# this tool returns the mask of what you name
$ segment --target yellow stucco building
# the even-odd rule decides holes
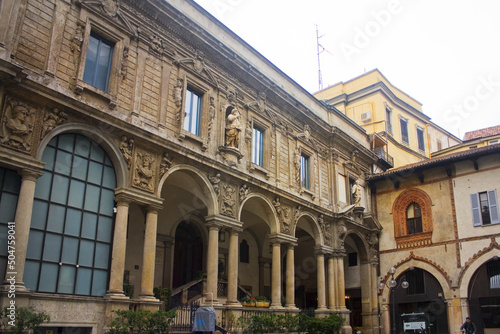
[[[422,112],[422,104],[390,83],[387,79],[377,68],[346,82],[340,82],[316,93],[315,97],[335,107],[362,127],[371,137],[371,148],[388,167],[397,167],[416,162],[429,158],[432,152],[438,151],[461,143],[461,140],[431,121],[429,117]]]

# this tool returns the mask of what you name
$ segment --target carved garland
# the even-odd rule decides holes
[[[401,193],[395,201],[393,207],[393,211],[395,234],[397,244],[399,249],[409,243],[413,243],[417,241],[423,245],[430,244],[433,230],[432,217],[432,202],[427,193],[417,188],[413,188]],[[415,203],[420,206],[422,217],[422,225],[423,233],[419,233],[411,235],[408,235],[408,231],[406,217],[407,208],[411,203]]]

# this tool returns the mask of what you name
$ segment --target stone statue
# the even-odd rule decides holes
[[[241,131],[241,125],[240,121],[241,115],[236,107],[234,107],[231,112],[226,119],[226,147],[230,147],[237,148],[239,147],[239,135]]]
[[[30,112],[26,106],[22,104],[18,104],[14,105],[9,103],[6,109],[4,123],[2,128],[3,136],[1,143],[5,143],[15,148],[28,151],[30,148],[30,138],[33,131],[35,120],[33,116],[34,112]]]
[[[144,153],[145,154],[138,154],[139,160],[140,160],[137,164],[135,170],[135,174],[134,183],[135,185],[145,189],[152,190],[154,185],[152,184],[154,172],[153,169],[153,163],[155,159],[148,154]]]
[[[361,181],[357,180],[356,181],[352,188],[353,200],[354,203],[353,203],[356,207],[360,206],[360,202],[362,197],[363,188],[361,187],[360,182]]]

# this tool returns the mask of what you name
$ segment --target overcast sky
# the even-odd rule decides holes
[[[500,0],[452,1],[406,0],[194,0],[218,19],[299,84],[311,93],[318,91],[318,69],[316,35],[316,24],[321,36],[320,43],[325,49],[320,55],[323,87],[351,79],[375,68],[379,69],[391,83],[421,103],[424,111],[436,123],[460,138],[468,131],[500,124]]]

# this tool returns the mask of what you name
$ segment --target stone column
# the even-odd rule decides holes
[[[337,305],[341,311],[342,310],[345,309],[345,287],[344,266],[344,258],[343,256],[339,256],[336,260],[337,264],[337,297],[338,297],[337,301]]]
[[[231,229],[230,232],[229,248],[228,263],[228,288],[227,305],[237,305],[241,306],[237,299],[238,277],[239,247],[239,240],[238,236],[240,231],[235,229]]]
[[[156,208],[150,207],[149,206],[146,217],[146,224],[143,257],[142,269],[141,284],[140,299],[152,300],[156,300],[153,293],[156,248],[157,230],[157,217],[158,213]]]
[[[329,309],[331,310],[335,310],[336,308],[336,291],[335,282],[336,284],[335,275],[335,260],[333,257],[329,257],[327,261],[328,267],[328,301]]]
[[[15,283],[16,291],[27,291],[28,289],[24,286],[23,277],[26,259],[31,221],[33,207],[35,188],[37,179],[42,175],[42,173],[34,170],[23,170],[19,172],[22,178],[15,216],[14,220],[15,224],[15,251],[16,249],[15,267],[11,267],[7,266],[6,275],[5,279],[15,275]],[[3,284],[7,284],[6,280]]]
[[[272,299],[271,308],[278,309],[282,308],[281,303],[281,245],[279,241],[274,241],[272,244],[272,287],[271,285],[272,293]]]
[[[294,250],[295,244],[288,244],[287,248],[286,269],[286,303],[285,307],[288,309],[297,309],[295,302],[295,279],[294,274],[295,276],[294,269]]]
[[[130,202],[127,200],[116,198],[117,205],[113,241],[109,289],[106,295],[112,298],[124,299],[127,298],[124,294],[123,289],[123,278],[125,267],[126,249],[127,239],[126,241],[127,231],[127,226],[129,206]]]
[[[206,300],[205,298],[207,304],[217,304],[217,294],[218,272],[218,239],[219,231],[220,227],[216,225],[212,224],[208,226],[209,230],[208,250],[207,259],[207,287]]]
[[[259,295],[264,295],[265,285],[265,262],[264,258],[260,257],[259,258]]]
[[[382,319],[381,322],[382,324],[381,333],[388,334],[392,333],[391,332],[391,324],[389,308],[389,304],[386,303],[381,306],[381,315]]]
[[[325,272],[324,253],[320,250],[316,250],[317,270],[317,292],[318,304],[317,311],[321,311],[326,310],[326,297]]]

